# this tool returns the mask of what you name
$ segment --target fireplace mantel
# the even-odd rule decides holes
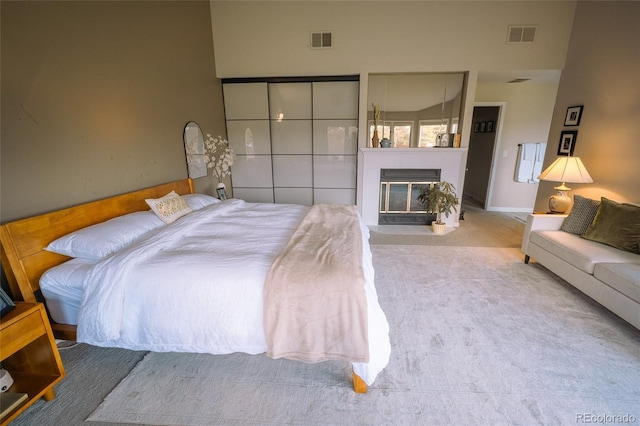
[[[357,206],[366,225],[371,226],[378,225],[379,198],[380,194],[380,169],[441,169],[441,180],[452,183],[456,189],[457,196],[461,198],[463,188],[465,167],[467,158],[467,148],[359,148],[358,163]],[[449,227],[457,227],[459,223],[459,215],[454,213],[443,219]]]

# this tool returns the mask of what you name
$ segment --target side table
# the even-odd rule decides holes
[[[44,306],[40,303],[34,303],[16,302],[16,307],[0,319],[0,360],[2,367],[10,373],[14,381],[8,392],[26,393],[28,397],[24,403],[0,419],[1,426],[7,425],[41,397],[48,401],[55,398],[54,386],[66,375],[64,369]]]

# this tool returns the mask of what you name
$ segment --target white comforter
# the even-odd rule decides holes
[[[267,349],[263,325],[263,285],[273,259],[285,245],[308,209],[306,206],[246,203],[240,200],[228,200],[191,213],[96,264],[86,280],[83,299],[78,318],[78,341],[100,346],[129,348],[136,350],[191,352],[220,354],[238,352],[253,354],[263,353]],[[388,363],[390,351],[387,320],[379,305],[374,285],[374,274],[368,240],[368,229],[362,224],[367,301],[370,363],[354,363],[354,370],[369,386]]]

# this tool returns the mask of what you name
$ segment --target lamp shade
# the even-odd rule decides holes
[[[539,177],[540,180],[548,181],[576,183],[592,183],[593,180],[586,169],[579,157],[564,156],[556,159],[548,168],[543,171]]]
[[[566,192],[571,189],[565,185],[566,182],[573,183],[591,183],[593,181],[579,157],[574,157],[569,156],[557,158],[547,169],[545,169],[539,177],[540,180],[562,182],[560,185],[553,188],[558,192],[549,198],[549,208],[551,213],[563,213],[567,212],[571,205],[571,201]]]

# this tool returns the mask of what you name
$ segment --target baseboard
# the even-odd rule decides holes
[[[523,208],[521,207],[489,207],[485,210],[489,211],[502,212],[507,212],[526,213],[533,213],[533,209],[530,207]]]

